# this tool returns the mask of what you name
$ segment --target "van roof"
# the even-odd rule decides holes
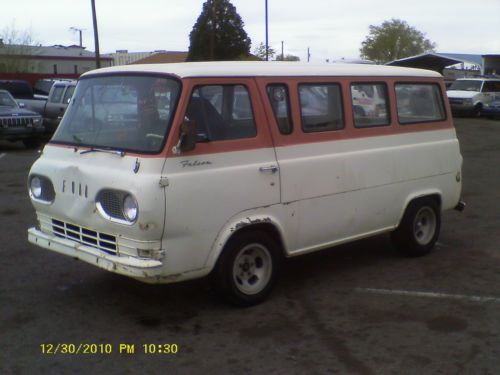
[[[199,62],[160,64],[136,64],[98,69],[85,73],[82,77],[114,73],[148,73],[171,74],[180,78],[197,77],[245,77],[268,76],[394,76],[417,77],[442,77],[438,72],[420,69],[366,64],[346,64],[342,63],[332,64],[314,64],[290,62],[232,62]]]

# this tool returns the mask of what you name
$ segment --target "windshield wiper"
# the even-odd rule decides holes
[[[108,153],[120,156],[120,157],[124,157],[125,156],[125,152],[124,151],[114,150],[104,149],[91,147],[90,149],[81,151],[80,154],[85,154],[93,152],[99,152]]]

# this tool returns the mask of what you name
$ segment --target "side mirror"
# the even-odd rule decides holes
[[[196,145],[197,136],[196,131],[197,129],[195,121],[189,121],[185,120],[181,125],[179,140],[176,146],[175,145],[172,151],[176,154],[180,154],[182,152],[188,152],[194,149]]]

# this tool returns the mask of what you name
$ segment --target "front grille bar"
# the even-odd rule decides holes
[[[117,255],[116,237],[111,235],[102,233],[58,220],[52,218],[52,229],[55,236],[75,241],[84,245],[90,246],[114,255]]]

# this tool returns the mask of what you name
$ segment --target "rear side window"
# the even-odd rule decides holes
[[[282,84],[273,84],[267,86],[267,91],[269,100],[271,104],[278,127],[281,134],[291,134],[293,130],[292,118],[290,110],[290,102],[288,90],[286,85]]]
[[[242,85],[207,85],[196,87],[192,94],[186,113],[187,120],[195,121],[197,126],[198,138],[199,142],[248,138],[255,137],[257,133],[249,94],[247,88]]]
[[[388,103],[387,88],[385,84],[379,83],[357,83],[351,85],[351,91],[352,105],[355,127],[360,128],[378,126],[389,125],[390,122],[389,117]]]
[[[445,119],[445,114],[440,87],[436,84],[404,83],[404,84],[395,84],[398,118],[402,125],[415,123],[435,121],[440,121]]]
[[[344,122],[342,108],[341,86],[337,84],[299,84],[299,90],[300,106],[301,112],[302,128],[304,132],[315,132],[336,130],[344,128]]]

